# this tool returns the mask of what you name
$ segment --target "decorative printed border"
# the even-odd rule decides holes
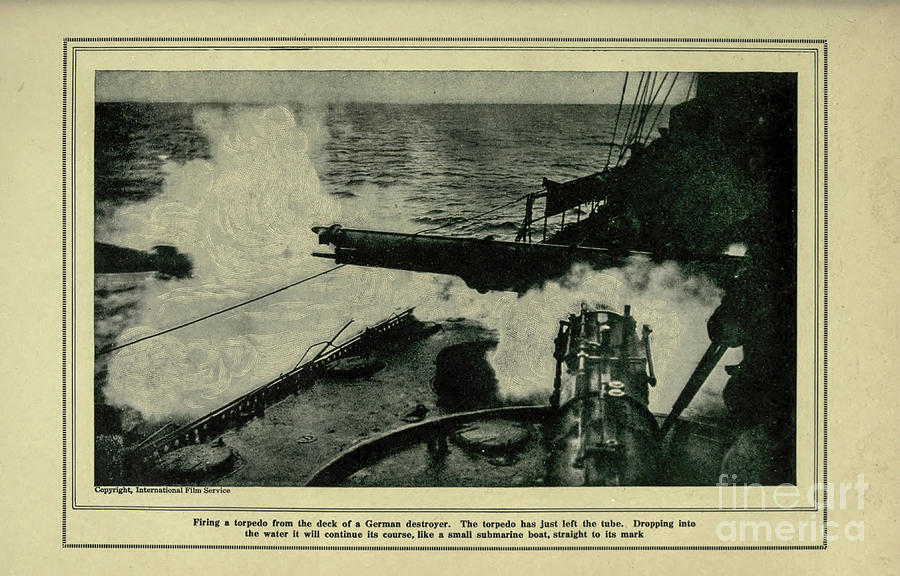
[[[828,161],[828,58],[827,39],[811,39],[628,37],[402,37],[382,36],[360,37],[344,36],[248,37],[65,37],[62,43],[62,422],[62,548],[158,549],[433,551],[704,550],[825,550],[828,542]],[[74,441],[74,434],[68,434],[69,415],[67,410],[75,395],[68,395],[68,385],[74,386],[75,359],[73,353],[75,337],[74,282],[68,282],[68,275],[75,271],[75,217],[67,218],[67,210],[74,205],[75,69],[78,50],[248,50],[271,51],[320,49],[471,50],[543,50],[596,51],[617,50],[780,52],[810,51],[815,53],[815,156],[814,161],[816,198],[815,213],[815,395],[814,466],[816,483],[818,479],[819,421],[818,379],[822,370],[823,542],[819,545],[583,546],[335,546],[142,544],[76,544],[67,542],[68,489],[68,443]],[[93,506],[76,506],[73,480],[71,510],[139,510],[184,511],[190,510],[346,512],[438,512],[451,513],[468,512],[491,513],[526,512],[621,512],[636,511],[759,512],[759,509],[647,508],[634,509],[624,508],[559,509],[543,508],[490,509],[478,508],[377,508],[308,508]],[[767,48],[663,47],[590,46],[590,44],[769,44]],[[182,46],[76,47],[79,43],[186,43]],[[820,141],[819,126],[820,90],[818,56],[822,52],[822,132]],[[304,46],[239,46],[231,43],[298,43]],[[822,363],[819,367],[819,336],[821,329]],[[536,47],[539,43],[576,45]],[[216,46],[196,46],[197,42],[223,44]],[[508,46],[472,45],[472,43],[506,44]],[[821,326],[819,321],[820,286],[822,311]],[[782,48],[778,44],[811,46]],[[819,193],[821,156],[821,198]],[[383,44],[379,46],[367,46],[363,43]],[[70,372],[66,361],[73,363]]]

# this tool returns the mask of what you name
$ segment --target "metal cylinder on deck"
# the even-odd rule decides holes
[[[562,323],[557,339],[558,389],[554,391],[553,405],[558,405],[556,417],[548,428],[549,453],[547,482],[552,485],[621,486],[650,484],[655,482],[658,467],[657,460],[656,422],[647,407],[650,381],[646,341],[637,335],[635,322],[628,307],[620,314],[606,310],[583,308],[579,315],[571,315],[568,321]]]

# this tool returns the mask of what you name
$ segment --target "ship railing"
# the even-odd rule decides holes
[[[137,455],[143,459],[158,458],[171,451],[187,446],[203,443],[222,434],[230,428],[235,427],[264,414],[265,408],[310,385],[324,374],[329,364],[346,357],[355,355],[373,344],[376,340],[412,321],[413,307],[400,313],[396,313],[379,323],[368,327],[345,342],[323,353],[317,357],[238,397],[217,409],[156,439],[147,438],[129,451],[131,456]]]
[[[570,181],[559,183],[543,178],[543,190],[529,194],[525,198],[525,214],[516,236],[515,242],[532,243],[535,226],[541,229],[541,242],[547,241],[548,234],[565,230],[567,215],[574,212],[575,219],[574,223],[579,223],[583,214],[592,215],[607,203],[606,190],[602,186],[609,171],[604,171]],[[535,217],[535,205],[538,200],[542,201],[539,215]],[[551,218],[559,216],[559,224],[551,223]]]

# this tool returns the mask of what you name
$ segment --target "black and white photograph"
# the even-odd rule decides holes
[[[721,481],[773,484],[796,483],[797,76],[793,73],[656,71],[602,72],[408,71],[103,71],[94,76],[94,484],[154,486],[481,486],[712,486]]]

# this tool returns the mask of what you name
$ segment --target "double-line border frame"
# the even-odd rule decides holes
[[[68,548],[172,548],[420,550],[425,549],[473,550],[668,549],[824,549],[828,540],[827,384],[828,302],[828,126],[827,41],[819,39],[662,38],[546,37],[110,37],[73,37],[63,39],[62,77],[62,305],[62,545]],[[77,267],[75,244],[76,152],[76,74],[79,53],[102,51],[251,51],[339,50],[444,51],[598,51],[771,53],[776,52],[804,53],[811,56],[814,91],[813,121],[814,139],[814,247],[813,263],[798,259],[798,266],[814,266],[813,309],[815,350],[813,360],[813,481],[823,492],[815,498],[815,505],[790,510],[822,513],[823,541],[816,545],[588,546],[331,546],[74,543],[67,534],[68,514],[76,511],[151,510],[311,512],[406,513],[437,512],[449,515],[471,512],[496,514],[536,512],[729,512],[760,512],[760,509],[684,508],[675,507],[661,508],[471,508],[461,507],[433,508],[339,508],[174,506],[112,506],[80,503],[76,495],[75,466],[77,449],[75,445],[76,349],[75,282]]]

